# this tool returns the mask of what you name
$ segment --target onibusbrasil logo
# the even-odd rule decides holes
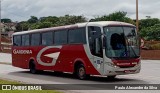
[[[2,85],[2,90],[42,90],[42,86],[32,85]]]

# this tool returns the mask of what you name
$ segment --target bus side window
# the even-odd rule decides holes
[[[103,57],[102,46],[101,33],[101,28],[100,27],[90,26],[88,28],[88,34],[89,42],[90,50],[92,54],[99,57]]]
[[[22,35],[22,46],[29,46],[30,44],[29,40],[30,41],[29,35]]]
[[[75,29],[70,29],[68,32],[68,43],[71,44],[85,44],[86,43],[86,39],[85,28],[77,28]]]
[[[67,44],[67,30],[64,30],[60,31],[55,31],[54,34],[54,44],[56,45],[60,45]]]
[[[31,35],[31,44],[32,46],[36,46],[40,45],[40,33],[35,33]]]
[[[42,45],[48,46],[53,44],[53,33],[51,32],[44,32],[46,33],[42,33]]]
[[[21,40],[21,36],[14,36],[13,38],[13,42],[14,46],[21,46],[22,41]]]

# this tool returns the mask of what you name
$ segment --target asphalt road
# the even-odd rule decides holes
[[[160,60],[143,60],[142,63],[142,68],[140,73],[138,74],[129,75],[117,76],[117,78],[113,80],[109,80],[105,77],[98,77],[92,76],[87,80],[79,80],[73,77],[73,75],[65,73],[63,74],[57,74],[53,72],[50,72],[46,71],[40,74],[32,74],[27,70],[22,69],[14,67],[13,67],[10,65],[4,65],[0,64],[0,78],[4,78],[18,81],[25,82],[31,84],[160,84]],[[127,90],[124,91],[124,90],[103,90],[74,90],[71,92],[82,92],[89,93],[93,92],[106,93],[129,93],[135,93],[135,91]],[[160,91],[156,90],[137,90],[137,93],[159,93]]]

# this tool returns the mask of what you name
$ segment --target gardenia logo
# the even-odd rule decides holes
[[[32,54],[32,50],[18,50],[14,49],[13,52],[15,54]]]

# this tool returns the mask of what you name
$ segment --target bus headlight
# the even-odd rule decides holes
[[[106,65],[116,68],[120,68],[119,67],[115,65],[115,64],[110,62],[106,62]]]
[[[132,62],[133,65],[137,65],[139,63],[135,62]]]

